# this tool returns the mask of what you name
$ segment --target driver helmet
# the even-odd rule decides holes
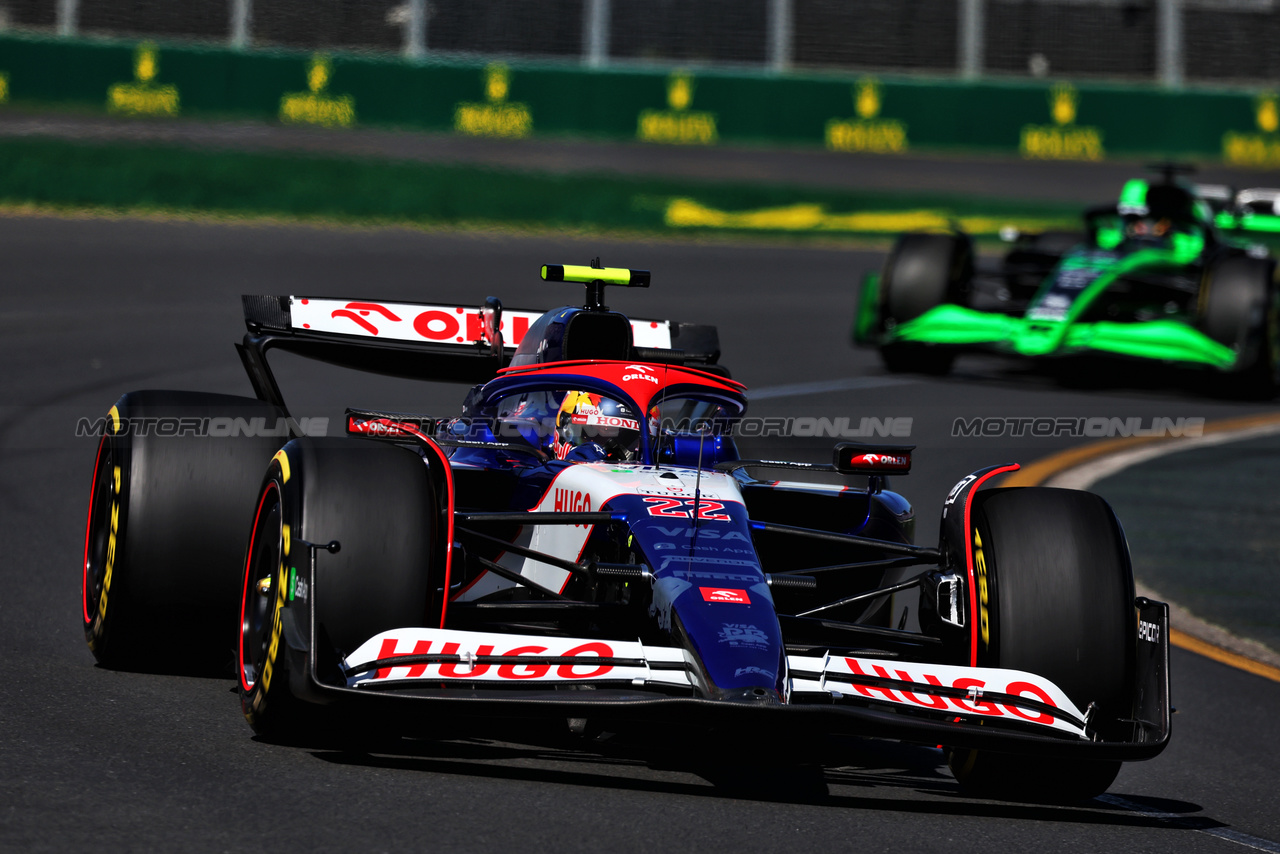
[[[629,407],[604,396],[583,391],[570,391],[565,394],[556,417],[556,439],[552,450],[558,459],[565,459],[573,449],[594,443],[602,450],[606,459],[623,461],[636,459],[639,453],[640,423]]]
[[[1126,225],[1126,236],[1140,238],[1163,238],[1169,235],[1172,228],[1172,221],[1168,218],[1133,217]]]

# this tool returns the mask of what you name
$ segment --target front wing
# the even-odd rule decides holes
[[[1087,352],[1207,366],[1228,371],[1235,365],[1237,357],[1234,351],[1184,323],[1172,320],[1153,320],[1141,323],[1046,321],[985,312],[944,304],[883,334],[880,343],[919,343],[962,348],[981,348],[1031,357],[1071,355]]]
[[[413,628],[388,631],[371,638],[320,678],[316,653],[289,643],[293,692],[314,702],[379,705],[390,716],[417,722],[436,713],[506,717],[534,715],[693,723],[716,726],[756,716],[782,727],[1030,754],[1130,760],[1150,758],[1162,751],[1170,736],[1168,676],[1167,606],[1141,599],[1137,601],[1144,633],[1138,645],[1133,713],[1127,739],[1100,740],[1086,714],[1076,707],[1056,685],[1039,675],[1020,671],[914,662],[868,655],[788,655],[789,691],[786,704],[754,704],[695,697],[699,676],[694,659],[682,649],[624,641]],[[300,632],[285,631],[298,641]]]

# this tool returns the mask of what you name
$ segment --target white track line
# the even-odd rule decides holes
[[[916,381],[910,379],[891,377],[854,377],[831,380],[762,387],[748,390],[747,397],[751,401],[810,395],[841,391],[886,387],[908,384]]]
[[[1280,854],[1280,843],[1257,837],[1234,830],[1228,827],[1204,828],[1190,826],[1189,822],[1198,821],[1196,818],[1153,809],[1118,796],[1103,794],[1096,799],[1145,817],[1153,818],[1177,823],[1190,830],[1212,836],[1256,850]]]
[[[1099,459],[1081,464],[1051,477],[1044,486],[1086,490],[1098,481],[1118,473],[1132,466],[1172,453],[1267,436],[1280,434],[1280,422],[1227,431],[1217,432],[1197,437],[1189,437],[1150,444],[1130,450],[1108,455]]]
[[[1045,481],[1044,486],[1088,490],[1097,482],[1138,464],[1173,453],[1280,434],[1280,421],[1236,429],[1210,433],[1197,437],[1187,437],[1146,444],[1131,450],[1116,452],[1065,470]],[[1170,602],[1171,624],[1192,636],[1221,649],[1273,666],[1280,666],[1280,653],[1254,640],[1237,636],[1228,630],[1198,617],[1176,603]],[[1163,601],[1168,598],[1144,587],[1140,595]]]

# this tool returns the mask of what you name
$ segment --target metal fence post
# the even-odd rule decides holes
[[[62,37],[70,37],[75,36],[78,30],[78,0],[58,0],[56,8],[56,30],[58,35]]]
[[[231,0],[230,44],[233,49],[244,49],[249,46],[251,35],[252,0]]]
[[[1183,86],[1185,66],[1183,30],[1183,0],[1158,0],[1157,9],[1157,67],[1158,79],[1162,85],[1172,88],[1177,88]]]
[[[972,79],[982,76],[984,63],[985,9],[984,0],[959,0],[958,20],[958,47],[959,71],[962,77]]]
[[[775,72],[781,73],[789,69],[792,63],[792,0],[769,0],[768,13],[767,61],[770,68]]]
[[[601,67],[607,63],[609,55],[610,0],[587,0],[584,4],[583,37],[583,52],[585,63],[591,67]]]
[[[412,60],[420,59],[426,55],[426,41],[427,15],[426,0],[407,0],[404,40],[404,55]]]

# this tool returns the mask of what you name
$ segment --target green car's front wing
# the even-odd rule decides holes
[[[1018,317],[946,304],[934,307],[915,318],[889,329],[879,329],[879,273],[871,272],[865,275],[853,332],[854,343],[876,346],[895,344],[922,344],[966,350],[985,350],[1031,357],[1047,357],[1077,355],[1089,352],[1202,366],[1229,371],[1237,366],[1237,353],[1231,348],[1213,340],[1187,323],[1167,318],[1126,324],[1108,321],[1087,322]]]

